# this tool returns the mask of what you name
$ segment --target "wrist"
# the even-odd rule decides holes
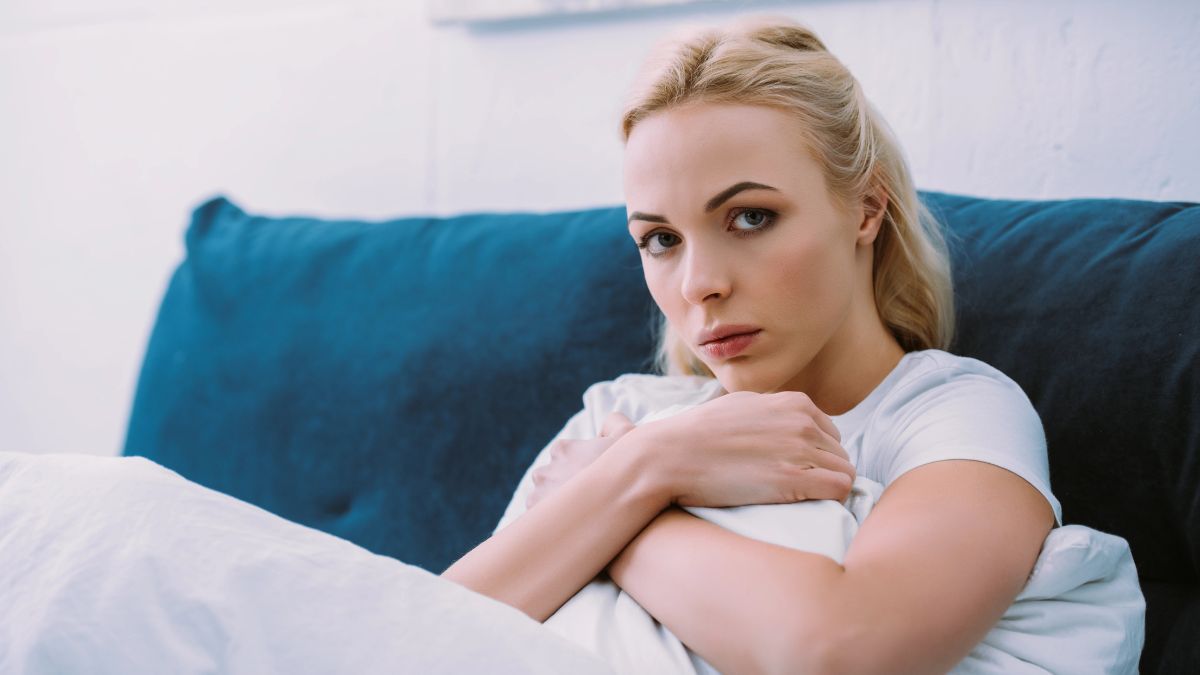
[[[674,483],[672,479],[673,472],[668,466],[668,445],[663,442],[661,430],[657,422],[631,429],[615,442],[602,457],[609,458],[618,466],[618,471],[626,478],[628,486],[637,498],[653,504],[661,511],[672,505],[676,497]]]

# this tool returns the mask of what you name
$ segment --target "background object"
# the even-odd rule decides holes
[[[430,25],[424,3],[369,0],[10,0],[0,4],[0,97],[12,104],[0,107],[0,352],[0,449],[27,452],[68,451],[113,454],[120,450],[140,361],[163,288],[183,254],[180,232],[198,199],[219,192],[260,213],[382,218],[413,214],[574,209],[622,203],[617,118],[634,70],[654,42],[681,23],[720,21],[762,11],[807,21],[859,78],[907,148],[918,186],[928,189],[993,197],[1052,198],[1090,196],[1200,200],[1200,136],[1193,127],[1200,102],[1200,5],[1182,0],[1151,2],[863,0],[682,7],[475,27]]]
[[[600,12],[616,12],[658,7],[706,4],[734,4],[735,0],[493,0],[427,0],[431,20],[441,23],[458,22],[484,22],[543,17],[557,17]],[[739,3],[744,7],[749,4],[744,0]]]

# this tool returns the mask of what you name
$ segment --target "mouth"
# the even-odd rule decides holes
[[[733,333],[701,343],[700,348],[712,358],[721,359],[733,358],[751,345],[762,331],[758,328],[747,332]]]
[[[762,330],[757,326],[741,324],[717,324],[712,329],[701,332],[697,338],[697,344],[701,346],[712,342],[742,334],[750,334]]]

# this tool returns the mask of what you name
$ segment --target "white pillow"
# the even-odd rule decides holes
[[[34,455],[0,452],[0,672],[7,673],[415,673],[610,673],[608,666],[517,610],[410,565],[372,553],[345,540],[283,519],[259,508],[191,482],[144,458],[77,455]]]

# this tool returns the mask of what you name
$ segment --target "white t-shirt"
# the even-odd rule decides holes
[[[724,509],[687,507],[689,512],[743,536],[828,556],[840,563],[857,529],[887,485],[909,470],[938,460],[971,459],[998,465],[1024,478],[1045,496],[1061,526],[1061,506],[1050,490],[1045,440],[1039,417],[1018,384],[983,362],[935,350],[907,353],[895,368],[865,399],[848,412],[832,418],[859,476],[847,501],[817,500],[791,504],[751,505]],[[585,586],[544,623],[547,627],[603,658],[617,673],[712,674],[717,672],[603,574]],[[1052,664],[1051,672],[1060,672],[1062,666],[1053,661],[1063,646],[1096,645],[1086,667],[1113,662],[1111,645],[1125,640],[1122,628],[1082,639],[1076,617],[1049,611],[1059,601],[1033,611],[1015,606],[970,656],[955,668],[954,673],[1007,673],[1020,664]],[[595,439],[608,414],[616,409],[638,424],[678,414],[726,393],[715,378],[631,374],[591,386],[584,394],[584,409],[574,415],[555,438]],[[1097,581],[1072,561],[1062,562],[1065,553],[1091,547],[1097,533],[1063,529],[1042,548],[1047,578],[1029,586],[1030,593],[1049,586],[1062,590]],[[1078,604],[1095,616],[1105,612],[1130,625],[1137,612],[1115,608],[1137,593],[1136,574],[1123,539],[1096,548],[1107,565],[1105,574],[1123,564],[1124,584],[1110,584],[1112,597],[1124,598],[1110,606]],[[496,530],[501,529],[524,513],[533,469],[549,461],[548,444],[526,472]],[[1046,602],[1046,594],[1029,600]]]
[[[1004,374],[984,362],[935,349],[906,353],[895,368],[863,401],[846,413],[831,417],[841,435],[841,442],[858,474],[886,487],[909,470],[938,460],[971,459],[1000,466],[1024,478],[1045,497],[1053,509],[1057,526],[1062,524],[1061,505],[1050,489],[1047,447],[1039,416],[1020,387]],[[524,513],[526,497],[533,490],[531,471],[549,461],[548,448],[557,439],[588,439],[597,437],[607,415],[614,410],[622,412],[635,424],[677,405],[677,412],[726,394],[716,378],[630,374],[590,386],[583,395],[584,409],[575,414],[535,459],[521,481],[496,530],[501,528]]]

